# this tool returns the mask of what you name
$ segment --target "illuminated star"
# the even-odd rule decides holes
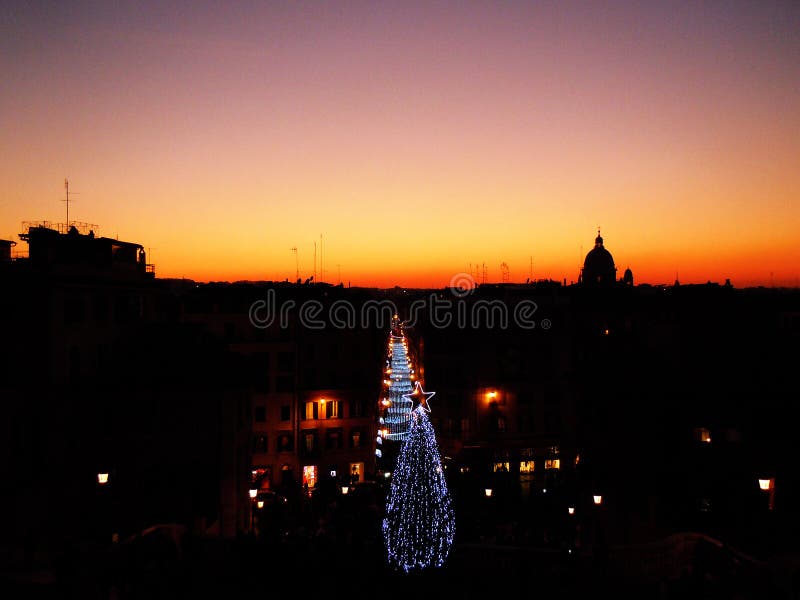
[[[425,392],[422,387],[421,383],[417,381],[413,392],[409,394],[404,394],[402,398],[413,402],[415,398],[419,400],[419,407],[430,413],[429,400],[437,392]]]

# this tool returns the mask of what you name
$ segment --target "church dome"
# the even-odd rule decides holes
[[[603,240],[598,229],[598,235],[595,241],[595,246],[586,256],[581,276],[582,283],[589,285],[602,285],[614,283],[616,280],[616,269],[613,258],[610,252],[604,248]]]

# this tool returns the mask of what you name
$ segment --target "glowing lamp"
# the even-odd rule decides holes
[[[264,501],[263,500],[259,500],[257,503],[257,508],[259,509],[263,509],[264,505]]]
[[[99,473],[98,472],[97,477],[98,484],[103,485],[107,483],[109,478],[109,474],[107,473]]]
[[[771,477],[766,479],[759,479],[758,481],[760,489],[764,491],[768,491],[771,489],[772,485],[772,481]]]
[[[384,475],[384,477],[388,479],[391,475],[391,472],[385,472]]]
[[[250,489],[249,492],[249,496],[251,499],[255,499],[257,495],[258,491],[257,489]]]
[[[593,497],[593,501],[595,505],[600,505],[602,502],[602,495],[594,495]]]
[[[493,490],[490,488],[486,488],[484,491],[486,497],[491,497],[493,493]]]
[[[337,471],[333,469],[331,470],[330,471],[330,476],[332,477],[336,477],[337,473]]]
[[[347,495],[349,491],[349,487],[347,486],[342,486],[341,491],[343,495]]]
[[[568,507],[568,514],[570,515],[574,515],[575,512],[575,508],[573,507]]]

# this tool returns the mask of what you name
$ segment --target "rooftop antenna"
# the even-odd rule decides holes
[[[299,280],[299,269],[298,254],[298,250],[296,246],[290,249],[294,254],[295,255],[296,263],[296,280]]]
[[[314,283],[317,283],[317,245],[315,240],[314,243],[314,260],[313,279]]]
[[[323,255],[322,242],[322,234],[320,234],[320,281],[324,281]]]
[[[70,192],[69,189],[69,182],[67,178],[65,178],[64,181],[66,195],[65,199],[60,200],[66,203],[66,224],[68,229],[70,224],[69,215]],[[73,196],[75,193],[73,191]]]
[[[338,264],[337,262],[338,275],[338,279],[340,284],[341,284],[341,264]]]
[[[501,279],[503,283],[508,283],[510,279],[510,269],[506,262],[502,262],[500,266],[501,270]]]
[[[529,281],[533,282],[533,263],[532,254],[530,257],[529,276]]]

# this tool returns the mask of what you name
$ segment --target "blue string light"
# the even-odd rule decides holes
[[[403,442],[392,477],[383,526],[388,562],[406,572],[442,566],[448,556],[455,532],[455,520],[450,494],[448,490],[433,427],[424,408],[419,406],[412,412],[409,434]]]

